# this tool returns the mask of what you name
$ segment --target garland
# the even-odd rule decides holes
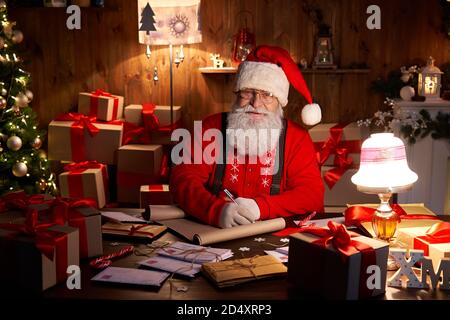
[[[357,121],[357,125],[369,127],[374,132],[398,132],[407,140],[409,144],[413,144],[429,135],[434,139],[441,139],[450,140],[450,114],[439,112],[436,117],[432,120],[430,113],[424,109],[420,110],[419,113],[401,111],[395,104],[394,100],[387,98],[385,104],[389,106],[388,111],[377,111],[372,118]]]

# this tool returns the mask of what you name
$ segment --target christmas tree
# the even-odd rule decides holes
[[[50,171],[45,151],[41,149],[45,132],[38,128],[37,116],[30,106],[34,94],[27,87],[30,82],[30,74],[22,68],[22,61],[16,52],[16,47],[23,39],[23,33],[15,28],[15,22],[8,21],[6,1],[0,0],[0,19],[1,23],[0,30],[0,196],[6,192],[24,190],[27,194],[46,193],[55,194],[56,190],[54,175]]]
[[[142,17],[140,21],[141,24],[140,31],[146,31],[146,34],[149,34],[150,31],[156,31],[154,24],[156,22],[153,17],[155,16],[155,14],[151,7],[149,3],[147,3],[147,4],[143,10],[141,16]]]

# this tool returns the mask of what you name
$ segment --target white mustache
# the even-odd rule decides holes
[[[244,107],[238,108],[233,112],[238,113],[247,113],[251,112],[254,113],[263,114],[265,115],[270,114],[270,111],[264,110],[257,110],[256,108],[249,104]]]

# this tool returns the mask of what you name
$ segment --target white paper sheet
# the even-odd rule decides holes
[[[156,256],[149,258],[142,261],[138,262],[138,264],[165,271],[171,272],[191,277],[194,277],[197,273],[201,271],[202,265],[184,261],[176,259],[173,259],[161,256]]]
[[[140,218],[118,211],[101,211],[101,215],[106,218],[112,221],[117,222],[144,222],[146,221]]]
[[[156,286],[160,286],[163,282],[170,274],[166,272],[147,270],[135,269],[129,268],[109,267],[102,271],[90,280],[96,281],[118,283],[132,284],[145,285]]]

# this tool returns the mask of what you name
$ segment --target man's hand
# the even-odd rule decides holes
[[[252,221],[252,223],[259,219],[260,217],[260,210],[255,200],[248,198],[238,197],[238,198],[234,200],[237,202],[240,208],[246,209],[248,210],[242,210],[241,215],[244,215],[247,219]]]
[[[253,199],[241,198],[237,198],[236,201],[239,205],[234,204],[236,203],[230,202],[225,204],[222,210],[219,222],[219,226],[222,228],[226,228],[233,227],[239,225],[251,224],[257,220],[260,216],[259,208],[256,203]]]

